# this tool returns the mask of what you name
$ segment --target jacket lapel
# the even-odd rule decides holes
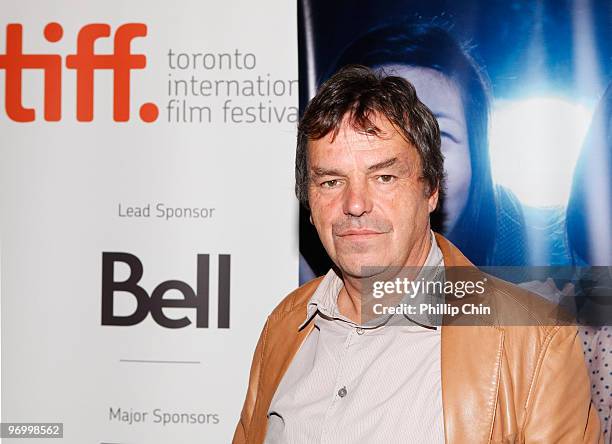
[[[492,326],[449,325],[445,323],[441,330],[441,369],[442,395],[445,435],[446,443],[485,443],[490,442],[496,406],[500,374],[504,335],[502,329]],[[443,254],[445,267],[474,267],[450,242],[436,233],[436,239]]]
[[[443,326],[441,340],[441,367],[442,395],[445,435],[447,443],[485,443],[490,442],[496,405],[503,343],[503,331],[493,327],[465,326]]]
[[[250,428],[247,442],[259,443],[264,441],[267,428],[267,411],[278,386],[287,369],[303,342],[314,327],[314,322],[310,322],[299,331],[299,327],[306,315],[305,305],[300,305],[282,316],[268,319],[270,332],[264,347],[261,374],[266,376],[261,378],[259,390],[254,412],[255,422]]]

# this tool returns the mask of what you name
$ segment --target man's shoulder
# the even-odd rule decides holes
[[[537,294],[519,286],[500,279],[493,278],[494,283],[493,302],[495,313],[493,317],[493,327],[504,330],[506,347],[515,345],[522,354],[529,349],[528,343],[532,345],[534,350],[541,350],[553,337],[560,338],[570,338],[575,336],[577,332],[575,322],[570,314],[557,304],[552,302]]]
[[[476,282],[485,278],[489,285],[488,290],[484,294],[476,295],[472,298],[466,298],[466,302],[480,303],[491,308],[493,312],[491,316],[476,318],[476,323],[502,329],[506,327],[533,327],[533,329],[528,328],[521,328],[516,330],[528,335],[534,329],[545,334],[572,323],[571,317],[558,306],[535,293],[512,283],[503,280],[481,270],[469,261],[458,248],[442,235],[435,233],[436,240],[443,254],[445,266],[453,269],[458,277]]]
[[[563,325],[567,325],[571,320],[569,313],[567,313],[558,305],[535,293],[515,284],[493,277],[489,277],[492,281],[494,290],[493,292],[494,302],[497,310],[496,323],[501,326],[506,325],[521,325],[541,327],[547,329]]]
[[[320,276],[305,283],[287,295],[283,299],[273,310],[269,317],[274,318],[282,317],[288,313],[297,310],[304,310],[304,315],[306,314],[305,310],[310,298],[319,285],[324,276]]]

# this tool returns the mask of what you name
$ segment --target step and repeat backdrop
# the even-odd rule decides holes
[[[298,213],[293,191],[293,167],[298,110],[297,3],[278,0],[211,2],[181,0],[173,2],[129,1],[91,2],[58,0],[3,2],[0,23],[0,123],[2,422],[63,423],[63,443],[229,443],[243,403],[252,353],[267,314],[298,282]]]
[[[267,313],[300,282],[329,271],[330,263],[304,210],[300,211],[293,192],[296,123],[303,108],[321,83],[341,67],[354,62],[407,78],[439,119],[447,178],[446,193],[431,225],[454,242],[478,266],[609,267],[612,263],[612,22],[612,5],[607,1],[524,1],[368,0],[150,1],[4,0],[0,7],[0,134],[1,418],[3,422],[63,423],[63,443],[159,444],[230,443],[244,398],[253,350]],[[610,402],[596,396],[602,421],[609,422]],[[526,273],[514,282],[532,284]]]

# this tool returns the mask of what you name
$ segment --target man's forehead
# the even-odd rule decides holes
[[[360,119],[351,113],[346,113],[343,117],[337,131],[332,131],[325,136],[328,143],[333,143],[340,137],[352,140],[356,140],[375,143],[379,141],[391,140],[402,136],[398,130],[388,118],[380,113],[375,112]]]
[[[414,148],[386,117],[379,115],[375,115],[371,117],[372,128],[360,128],[352,120],[347,114],[343,119],[338,131],[329,133],[321,139],[309,141],[309,156],[317,158],[351,159],[355,157],[375,159],[393,154],[399,157],[412,157],[416,152]]]

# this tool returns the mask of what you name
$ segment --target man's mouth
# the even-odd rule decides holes
[[[341,232],[337,234],[338,237],[349,238],[360,238],[371,237],[377,235],[384,234],[381,232],[369,229],[350,229]]]

